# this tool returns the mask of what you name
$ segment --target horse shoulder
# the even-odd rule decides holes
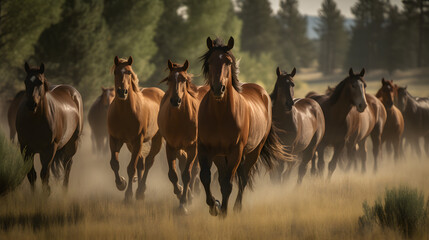
[[[159,88],[153,87],[149,87],[147,88],[143,88],[141,91],[141,92],[145,98],[146,97],[154,101],[159,104],[160,104],[163,97],[165,93],[164,91]]]

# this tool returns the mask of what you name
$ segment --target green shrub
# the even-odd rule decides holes
[[[0,134],[0,195],[6,194],[8,192],[16,188],[23,180],[31,168],[32,164],[31,161],[24,161],[18,146],[9,141],[1,131]]]
[[[397,189],[387,189],[384,197],[384,204],[379,198],[371,208],[366,201],[363,204],[364,215],[359,218],[359,226],[361,230],[366,229],[372,229],[373,225],[376,224],[383,228],[389,228],[393,230],[398,231],[405,237],[410,237],[423,230],[426,223],[428,211],[428,207],[429,201],[425,206],[424,196],[422,192],[420,192],[416,189],[412,189],[408,187],[400,187]]]

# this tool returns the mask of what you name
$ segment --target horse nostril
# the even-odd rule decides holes
[[[128,92],[129,91],[125,89],[124,92],[124,94],[127,94]]]
[[[225,85],[222,85],[221,88],[221,89],[222,94],[225,90]]]

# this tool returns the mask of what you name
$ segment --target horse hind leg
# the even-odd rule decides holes
[[[366,172],[366,168],[367,152],[366,145],[366,141],[364,138],[364,140],[358,143],[359,147],[359,151],[358,149],[360,159],[361,159],[362,166],[361,171],[362,174]]]
[[[42,168],[40,174],[41,179],[42,181],[43,191],[48,195],[50,195],[51,191],[49,184],[49,179],[51,166],[53,163],[57,150],[57,144],[53,144],[50,148],[40,154],[40,159],[42,164]]]
[[[429,156],[429,134],[425,136],[424,139],[424,144],[426,155],[428,158]]]
[[[136,199],[140,200],[144,199],[144,193],[146,189],[146,183],[149,171],[153,165],[154,164],[155,156],[160,152],[162,145],[162,137],[159,131],[158,131],[152,139],[151,141],[151,145],[150,150],[148,154],[145,158],[144,161],[144,165],[142,164],[138,170],[140,172],[139,176],[143,171],[143,176],[139,179],[138,183],[138,187],[136,193]]]
[[[194,145],[187,148],[186,151],[186,156],[181,156],[182,160],[179,161],[186,163],[185,164],[185,165],[182,169],[182,173],[183,191],[182,195],[180,199],[180,209],[181,209],[183,213],[187,213],[187,210],[185,206],[189,203],[191,203],[193,198],[192,193],[190,190],[190,183],[192,167],[194,163],[196,155],[196,146],[194,143]]]
[[[312,160],[315,154],[317,141],[318,140],[316,135],[314,135],[313,138],[310,143],[304,151],[302,156],[302,160],[299,166],[298,173],[298,178],[297,183],[299,186],[302,182],[302,180],[305,175],[307,171],[307,166],[310,160]],[[314,164],[315,163],[312,163],[312,168]]]
[[[190,187],[191,191],[197,195],[199,195],[201,190],[200,189],[199,179],[198,175],[200,171],[200,168],[198,160],[196,160],[193,165],[192,169],[191,178]],[[197,159],[197,157],[195,158]]]
[[[328,170],[328,178],[326,179],[330,180],[334,171],[335,171],[338,160],[342,153],[344,148],[344,144],[345,143],[341,142],[340,143],[334,146],[334,154],[330,162],[329,161]]]
[[[378,159],[381,147],[381,132],[377,129],[374,129],[372,133],[371,132],[371,137],[373,145],[374,166],[374,173],[376,173],[378,168]],[[375,127],[377,128],[377,126]]]

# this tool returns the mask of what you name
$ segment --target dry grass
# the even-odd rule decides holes
[[[52,194],[48,199],[41,194],[40,177],[36,185],[38,190],[34,196],[31,192],[27,180],[14,192],[0,199],[0,239],[181,239],[337,239],[402,239],[400,234],[389,230],[375,229],[371,232],[358,232],[358,217],[363,214],[362,203],[366,200],[371,204],[374,200],[383,195],[386,188],[404,185],[420,189],[428,198],[429,194],[428,176],[429,172],[429,159],[417,159],[408,153],[407,160],[396,165],[386,155],[380,164],[380,170],[375,176],[372,172],[372,153],[368,156],[368,173],[363,175],[354,172],[346,174],[339,169],[335,172],[331,182],[306,176],[301,187],[296,186],[296,172],[288,183],[278,186],[273,186],[264,172],[255,180],[255,191],[245,193],[242,213],[233,213],[232,208],[236,194],[236,185],[230,201],[230,211],[227,219],[221,219],[210,216],[203,195],[196,196],[188,216],[177,215],[175,211],[178,205],[178,201],[173,194],[173,188],[168,180],[164,149],[158,157],[148,179],[148,188],[144,202],[135,202],[128,205],[123,204],[123,193],[116,190],[108,156],[96,156],[91,153],[90,132],[86,128],[80,149],[76,155],[70,178],[70,188],[68,194],[63,193],[59,184],[51,180]],[[120,156],[121,164],[121,174],[125,177],[129,156],[124,147]],[[427,231],[416,237],[428,239],[429,235]],[[309,89],[313,89],[312,79],[308,78]],[[37,160],[36,171],[40,172],[40,165]],[[220,198],[219,190],[215,188],[215,195]],[[318,85],[314,83],[316,90]]]

